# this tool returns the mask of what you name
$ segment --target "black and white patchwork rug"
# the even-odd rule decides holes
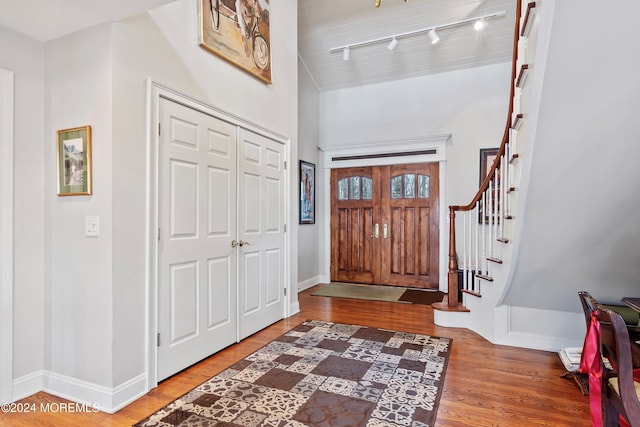
[[[435,420],[451,346],[451,339],[368,327],[312,320],[301,324],[135,425],[140,426],[191,426],[294,427],[309,426],[354,427],[359,426],[392,427],[398,426],[421,427],[433,425]]]

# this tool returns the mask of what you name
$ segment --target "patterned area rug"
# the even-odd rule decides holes
[[[299,427],[303,426],[350,427],[364,426],[387,427],[403,426],[418,427],[430,426],[434,423],[452,341],[445,338],[359,326],[312,320],[303,323],[135,425],[140,426],[178,426]]]

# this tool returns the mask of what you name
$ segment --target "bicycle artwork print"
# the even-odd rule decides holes
[[[269,8],[268,0],[199,0],[199,19],[200,23],[199,40],[200,46],[240,68],[257,78],[268,84],[272,83],[271,74],[271,66]]]

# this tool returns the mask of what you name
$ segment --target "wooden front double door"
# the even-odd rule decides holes
[[[422,163],[416,164],[333,169],[331,175],[331,281],[387,285],[422,288],[438,288],[439,242],[439,172],[438,163]]]

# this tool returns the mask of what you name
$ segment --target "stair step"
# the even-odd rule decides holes
[[[493,278],[489,276],[481,274],[476,274],[475,277],[477,277],[477,278],[491,282],[493,281]]]
[[[497,238],[497,241],[503,243],[508,243],[510,242],[509,239],[502,237],[501,238]]]
[[[470,312],[470,310],[465,307],[461,304],[459,304],[456,306],[449,306],[446,300],[442,301],[444,302],[436,302],[431,304],[431,307],[436,310],[445,311],[466,312]]]
[[[519,154],[518,153],[514,153],[513,155],[512,153],[512,156],[510,160],[510,163],[512,163],[519,158]]]
[[[480,298],[482,295],[479,293],[474,291],[466,290],[461,290],[461,292],[466,294],[474,296]]]
[[[524,114],[520,113],[521,114],[517,114],[513,120],[511,126],[512,129],[518,130],[524,118]]]
[[[511,220],[515,218],[511,215],[506,215],[505,214],[504,219],[509,220]]]
[[[488,257],[487,260],[491,262],[499,264],[503,264],[503,261],[501,259],[493,257]]]
[[[510,187],[508,190],[509,193],[515,192],[516,191],[516,187]]]

